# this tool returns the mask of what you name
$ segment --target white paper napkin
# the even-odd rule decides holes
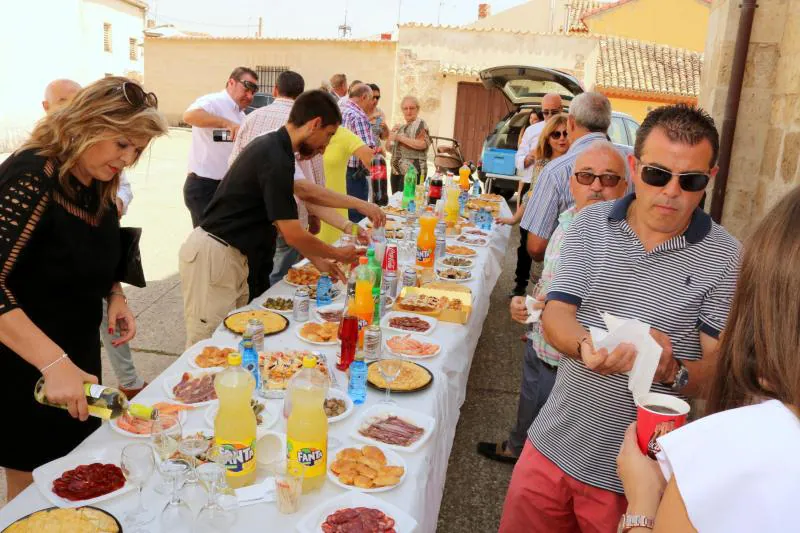
[[[275,487],[274,478],[270,477],[259,483],[256,483],[250,486],[239,488],[234,490],[240,507],[252,505],[260,503],[268,503],[276,500]]]
[[[650,391],[655,373],[661,356],[662,348],[649,333],[651,326],[636,319],[622,319],[606,313],[601,314],[608,331],[590,326],[590,332],[595,349],[605,348],[610,352],[623,342],[633,344],[637,350],[637,355],[629,375],[628,387],[635,398]]]
[[[525,303],[529,316],[525,323],[530,324],[535,323],[539,321],[543,310],[534,308],[534,304],[541,303],[540,301],[530,295],[526,295],[526,299]]]

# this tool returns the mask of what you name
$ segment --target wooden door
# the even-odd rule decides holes
[[[481,151],[483,143],[498,121],[507,114],[510,106],[502,93],[496,89],[488,90],[481,84],[477,83],[459,82],[457,89],[456,113],[454,127],[454,138],[460,143],[463,155],[466,159],[477,163],[481,156]]]

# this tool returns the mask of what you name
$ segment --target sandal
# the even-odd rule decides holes
[[[477,449],[478,453],[492,460],[509,464],[515,464],[519,460],[517,456],[508,455],[504,453],[507,449],[508,441],[503,441],[502,443],[490,442],[478,442]]]

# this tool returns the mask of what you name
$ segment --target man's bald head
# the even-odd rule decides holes
[[[541,110],[545,120],[547,120],[553,116],[560,114],[563,110],[563,105],[561,95],[554,93],[548,93],[542,98],[541,105]]]
[[[50,113],[69,102],[82,87],[77,82],[67,79],[57,79],[48,84],[45,90],[44,98],[42,105],[46,113]]]
[[[627,187],[625,159],[612,143],[605,141],[596,141],[579,154],[575,162],[573,174],[570,179],[570,189],[575,199],[575,204],[578,211],[590,204],[602,201],[614,200],[624,195]],[[577,176],[582,174],[587,179],[591,173],[596,176],[604,176],[606,180],[613,180],[613,177],[619,177],[617,185],[609,187],[603,185],[602,178],[594,178],[590,184],[586,185],[579,182]]]

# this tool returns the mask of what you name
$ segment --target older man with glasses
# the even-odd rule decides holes
[[[603,311],[622,318],[635,318],[651,325],[650,334],[662,349],[651,391],[685,398],[700,397],[714,372],[719,335],[725,326],[739,270],[740,243],[698,207],[707,184],[717,172],[718,134],[711,116],[699,109],[680,104],[650,111],[639,129],[633,155],[627,159],[636,192],[613,202],[603,202],[583,209],[565,235],[559,264],[547,293],[547,301],[541,319],[545,339],[562,355],[552,392],[531,426],[506,497],[500,532],[533,531],[563,532],[596,531],[628,531],[624,524],[653,522],[634,500],[629,508],[617,472],[616,457],[627,427],[636,420],[636,405],[627,384],[637,354],[634,346],[623,342],[611,351],[594,347],[588,328],[604,328]],[[596,178],[576,167],[575,179],[594,182]],[[614,181],[600,175],[600,183]]]
[[[192,138],[190,147],[187,178],[184,187],[184,201],[191,214],[193,228],[198,226],[204,211],[210,202],[228,168],[228,162],[233,146],[239,128],[245,117],[244,111],[251,103],[255,94],[258,90],[258,76],[253,70],[241,66],[234,69],[228,79],[224,90],[202,96],[190,105],[183,115],[183,121],[192,126]],[[214,130],[227,130],[228,136],[214,136]]]

